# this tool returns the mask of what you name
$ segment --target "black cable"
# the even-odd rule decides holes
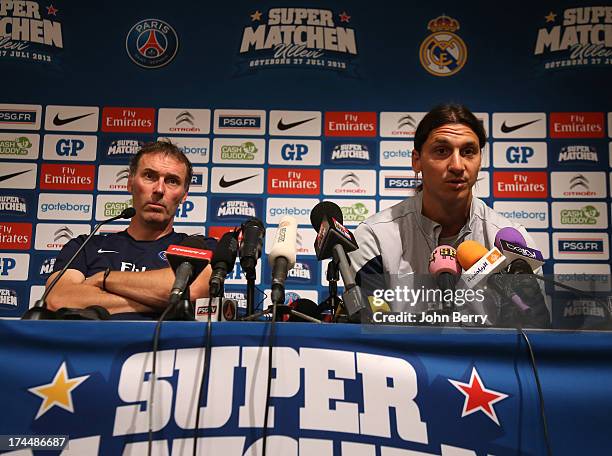
[[[148,448],[147,455],[151,456],[153,436],[152,424],[153,420],[153,401],[156,378],[156,360],[158,348],[161,329],[161,324],[167,316],[170,311],[174,306],[167,305],[157,322],[154,333],[153,344],[153,355],[151,377],[151,385],[148,408],[149,423],[148,436]]]
[[[570,291],[576,295],[585,297],[593,300],[599,303],[603,308],[608,317],[608,319],[612,320],[612,312],[608,307],[607,303],[598,297],[590,293],[584,291],[577,288],[566,285],[553,279],[548,278],[542,275],[537,274],[533,273],[533,276],[543,281],[560,287]]]
[[[211,344],[212,322],[211,317],[212,299],[219,299],[219,307],[217,310],[220,315],[221,310],[220,307],[223,298],[219,297],[220,298],[209,298],[209,307],[207,323],[207,329],[204,358],[204,364],[201,377],[200,378],[200,388],[197,402],[196,403],[196,416],[194,432],[193,447],[193,456],[196,456],[197,452],[197,440],[199,427],[200,413],[200,404],[202,400],[204,388],[208,386],[209,377],[210,361],[211,352],[212,348]]]
[[[267,438],[267,428],[271,390],[272,367],[273,341],[275,333],[277,303],[273,301],[272,321],[271,319],[268,349],[268,363],[267,384],[265,405],[263,429],[262,440],[263,438],[262,456],[266,456]]]
[[[528,337],[522,328],[517,328],[520,333],[526,342],[528,350],[531,366],[534,373],[538,394],[544,437],[548,456],[552,456],[552,451],[550,443],[550,438],[548,428],[543,395],[534,353]]]

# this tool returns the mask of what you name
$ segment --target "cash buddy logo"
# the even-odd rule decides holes
[[[561,224],[572,225],[593,225],[597,224],[597,219],[600,215],[600,213],[594,206],[588,205],[584,207],[579,209],[565,209],[560,211]]]
[[[266,13],[256,10],[249,15],[250,23],[243,29],[239,53],[240,61],[240,73],[264,68],[305,67],[347,72],[354,72],[352,61],[358,56],[355,29],[351,27],[351,16],[345,11],[338,13],[325,9],[299,8],[281,8],[270,8]]]
[[[594,66],[608,66],[612,65],[610,50],[610,25],[612,21],[610,7],[600,6],[587,6],[575,8],[569,8],[562,10],[561,14],[551,10],[544,18],[546,25],[538,30],[534,51],[534,55],[540,57],[545,69],[552,69]]]
[[[174,58],[178,50],[179,43],[177,33],[169,24],[162,20],[158,19],[146,19],[138,22],[128,32],[125,45],[127,54],[134,63],[144,68],[150,69],[155,68],[159,68],[169,64]]]
[[[0,156],[23,156],[27,155],[32,147],[31,141],[26,137],[18,137],[13,140],[4,140],[0,141]]]
[[[104,204],[103,214],[104,218],[114,217],[120,214],[127,208],[132,206],[132,198],[127,199],[129,200],[123,201],[110,201]]]
[[[44,6],[35,1],[1,1],[0,6],[0,28],[4,31],[0,39],[0,58],[16,59],[37,62],[52,62],[58,50],[63,48],[63,39],[62,24],[58,20],[59,10],[52,5]]]
[[[419,53],[422,66],[432,75],[444,77],[453,75],[460,71],[466,63],[468,54],[466,45],[462,39],[454,33],[460,28],[459,20],[443,15],[429,21],[427,27],[432,33],[422,42]]]
[[[221,160],[244,160],[246,161],[255,159],[258,149],[253,142],[247,141],[239,145],[223,145],[221,148]]]
[[[356,203],[351,206],[341,206],[341,210],[343,215],[344,222],[361,222],[365,220],[368,216],[369,212],[367,207],[362,203]]]

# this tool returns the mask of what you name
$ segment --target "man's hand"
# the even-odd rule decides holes
[[[174,273],[170,267],[162,269],[132,272],[111,271],[106,280],[106,291],[157,309],[164,309],[167,305],[170,292],[175,279]],[[189,289],[191,301],[208,295],[208,287],[211,271],[211,267],[207,266],[192,283]],[[100,289],[102,288],[104,272],[99,272],[88,278],[85,283],[90,281],[91,285]]]
[[[103,279],[105,272],[106,271],[101,271],[85,279],[84,284],[87,285],[91,286],[96,287],[102,290],[103,284]]]
[[[63,307],[84,308],[93,305],[99,305],[107,309],[111,314],[115,313],[132,312],[152,312],[156,310],[136,300],[117,295],[113,293],[102,291],[102,286],[103,272],[86,279],[80,271],[73,269],[68,269],[64,275],[57,283],[47,298],[47,305],[50,310],[56,310]],[[58,273],[58,271],[50,276],[46,283],[48,287]]]

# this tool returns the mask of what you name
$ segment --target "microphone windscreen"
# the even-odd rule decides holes
[[[132,207],[128,207],[124,209],[121,214],[121,218],[128,219],[132,218],[136,213],[136,210]]]
[[[457,260],[457,252],[453,247],[446,245],[440,245],[432,252],[429,264],[429,272],[435,276],[436,276],[442,273],[449,273],[453,275],[459,275],[461,272],[461,267]]]
[[[225,233],[218,242],[217,247],[215,248],[213,257],[211,264],[213,268],[220,263],[224,263],[230,267],[235,263],[238,249],[238,242],[236,233],[233,231]]]
[[[504,240],[511,243],[519,245],[523,247],[527,247],[526,241],[522,234],[516,229],[512,227],[504,227],[498,231],[496,235],[494,244],[500,251],[502,250],[500,241]]]
[[[468,270],[472,266],[485,255],[488,251],[483,245],[476,241],[472,240],[466,240],[459,245],[457,249],[457,259],[459,263],[464,270]]]
[[[297,220],[291,216],[284,216],[280,222],[276,234],[274,244],[268,256],[269,264],[273,266],[276,259],[280,257],[286,258],[288,263],[288,269],[293,268],[296,258]]]
[[[202,235],[190,235],[183,239],[183,240],[180,244],[180,246],[197,248],[198,249],[209,250],[207,243],[207,238]]]
[[[256,228],[265,231],[265,228],[261,220],[255,217],[252,217],[242,224],[243,230],[247,228]]]
[[[301,298],[292,302],[290,305],[294,310],[309,316],[320,320],[322,315],[317,304],[311,300],[303,298]],[[305,322],[309,321],[297,316],[291,314],[288,320],[290,322]]]
[[[313,227],[318,232],[322,221],[325,216],[334,218],[341,224],[343,224],[343,215],[341,210],[339,206],[332,202],[328,201],[324,201],[317,204],[312,210],[310,216],[310,220]]]

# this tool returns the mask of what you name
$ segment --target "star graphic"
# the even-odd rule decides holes
[[[65,361],[64,361],[56,373],[51,383],[35,387],[29,388],[28,391],[42,398],[43,401],[34,420],[39,418],[54,406],[56,405],[74,414],[74,409],[72,399],[71,392],[90,376],[88,375],[73,378],[69,378]]]
[[[485,387],[475,367],[472,370],[469,384],[454,380],[448,379],[450,383],[458,389],[465,397],[462,414],[462,418],[475,412],[480,410],[499,426],[500,424],[493,405],[494,404],[508,397],[508,395],[500,392],[488,389]]]
[[[548,15],[544,17],[547,23],[551,22],[555,22],[556,17],[557,15],[552,11],[550,11]]]
[[[250,16],[252,21],[260,21],[262,16],[262,13],[258,10],[257,10],[252,14]]]
[[[342,22],[350,22],[351,16],[349,16],[344,10],[343,12],[339,14],[340,20]]]
[[[50,17],[51,15],[56,16],[56,14],[59,10],[52,5],[46,7],[48,16],[49,15]]]

